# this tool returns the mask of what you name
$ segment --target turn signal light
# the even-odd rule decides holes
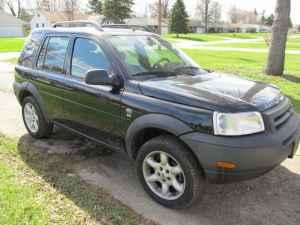
[[[228,169],[234,169],[236,168],[236,164],[235,164],[231,162],[218,161],[216,162],[216,166],[217,168]]]

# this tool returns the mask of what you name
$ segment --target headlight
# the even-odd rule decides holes
[[[214,135],[235,136],[247,135],[249,134],[258,133],[264,131],[265,129],[264,123],[261,114],[258,112],[254,112],[232,113],[224,113],[214,112],[213,120],[214,126]]]

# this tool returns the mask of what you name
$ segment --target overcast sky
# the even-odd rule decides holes
[[[223,6],[223,14],[226,14],[226,12],[232,5],[236,5],[238,7],[243,9],[254,10],[255,7],[259,12],[266,10],[266,13],[269,14],[274,13],[276,0],[216,0],[219,1]],[[291,0],[292,2],[292,12],[291,17],[293,21],[294,24],[300,24],[300,0]],[[134,0],[136,4],[135,4],[134,8],[136,13],[139,15],[144,15],[145,13],[146,5],[152,3],[157,0]],[[191,16],[194,16],[194,11],[199,0],[184,0],[186,7],[188,11]],[[35,2],[35,0],[24,0],[20,2],[22,2],[26,4],[29,8],[33,6],[33,2]],[[86,5],[88,0],[79,0],[81,6],[85,6]],[[171,0],[169,1],[175,2],[175,0]]]

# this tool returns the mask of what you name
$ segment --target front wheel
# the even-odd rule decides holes
[[[174,137],[167,135],[154,138],[144,144],[140,150],[137,159],[137,170],[138,176],[146,192],[155,200],[161,204],[170,208],[186,208],[196,201],[202,193],[205,185],[205,181],[200,169],[194,157],[182,143]]]

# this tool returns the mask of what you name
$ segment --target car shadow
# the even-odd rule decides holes
[[[182,210],[170,210],[157,204],[147,196],[139,184],[136,176],[134,163],[124,154],[108,150],[74,134],[59,129],[50,139],[35,140],[28,135],[21,136],[18,143],[18,150],[24,162],[46,181],[50,183],[60,192],[93,217],[97,217],[93,212],[94,205],[85,204],[82,200],[90,196],[81,197],[79,192],[70,190],[70,183],[63,180],[72,174],[83,181],[83,188],[90,193],[96,192],[103,188],[119,200],[137,212],[147,218],[163,224],[181,225],[194,224],[215,224],[241,224],[245,225],[268,224],[289,224],[293,225],[300,224],[300,180],[299,155],[292,161],[285,162],[269,173],[259,178],[244,182],[222,185],[207,185],[205,193],[201,200],[191,208]]]

